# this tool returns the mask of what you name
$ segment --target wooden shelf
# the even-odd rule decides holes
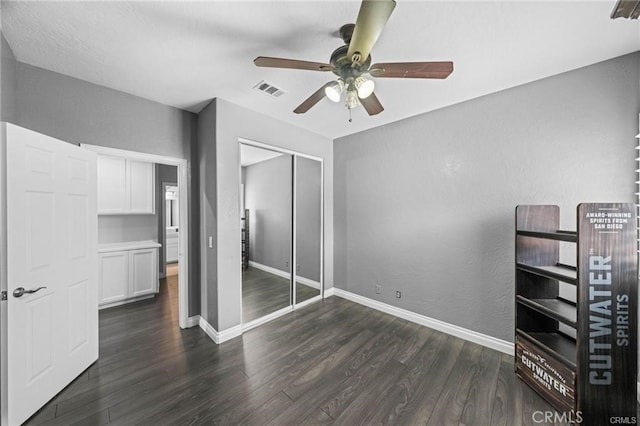
[[[577,283],[577,272],[575,268],[564,265],[534,266],[521,263],[517,263],[516,265],[518,269],[538,275],[576,285]]]
[[[568,338],[558,333],[526,332],[517,329],[517,335],[526,339],[549,353],[575,371],[576,367],[577,358],[576,343]]]
[[[515,308],[516,374],[559,411],[581,412],[588,424],[607,424],[615,417],[631,418],[637,414],[637,302],[637,207],[628,203],[581,203],[576,210],[576,232],[560,230],[560,213],[558,205],[520,205],[516,207],[515,255],[516,263]],[[580,268],[560,263],[562,243],[575,243],[575,264]],[[575,285],[575,299],[566,300],[562,283]],[[609,307],[618,305],[614,321]]]
[[[555,240],[559,241],[572,242],[577,242],[577,233],[573,231],[558,230],[554,232],[544,232],[525,230],[517,230],[516,234],[520,236],[532,237],[539,238]]]
[[[558,298],[552,299],[529,299],[519,295],[515,297],[519,303],[537,311],[554,319],[575,328],[577,325],[577,310],[576,306],[568,302]]]

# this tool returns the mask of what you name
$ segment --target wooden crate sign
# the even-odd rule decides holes
[[[601,204],[580,204],[578,208],[578,233],[581,247],[578,254],[579,286],[578,299],[579,309],[578,328],[581,332],[577,342],[579,382],[577,408],[583,412],[583,416],[589,424],[608,424],[616,419],[636,420],[637,322],[637,284],[636,217],[634,204],[617,203]]]
[[[516,372],[520,378],[540,394],[552,405],[559,410],[569,412],[575,410],[575,374],[571,369],[534,345],[521,338],[516,338]]]

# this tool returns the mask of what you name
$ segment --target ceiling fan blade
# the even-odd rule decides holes
[[[369,115],[376,115],[383,111],[384,108],[374,93],[373,93],[366,98],[360,100],[360,102],[363,106]]]
[[[424,78],[443,79],[448,77],[453,71],[453,62],[418,62],[396,63],[378,63],[371,65],[369,72],[371,76],[379,78]]]
[[[267,67],[282,68],[306,70],[321,71],[333,71],[333,65],[323,63],[306,61],[289,59],[260,56],[254,59],[254,64],[259,67]]]
[[[319,89],[308,98],[299,105],[293,112],[297,114],[301,114],[306,112],[315,105],[326,96],[325,93],[325,88],[333,82],[328,82]]]
[[[354,62],[364,63],[367,59],[371,51],[396,5],[395,0],[363,0],[356,22],[348,49],[348,57],[352,58],[355,53],[359,54],[359,60]]]

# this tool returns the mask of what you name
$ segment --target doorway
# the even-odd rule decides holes
[[[179,190],[177,183],[162,181],[162,215],[159,221],[159,234],[163,235],[163,247],[161,261],[163,264],[162,270],[165,276],[178,276],[179,246],[179,235],[180,230],[179,223]]]
[[[245,140],[240,140],[240,209],[242,260],[242,322],[244,331],[286,313],[296,308],[321,299],[323,292],[323,166],[322,159],[264,144]]]
[[[179,195],[177,203],[177,229],[187,230],[189,226],[188,193],[189,195],[187,160],[173,157],[161,156],[153,154],[129,151],[92,145],[82,144],[81,146],[102,155],[119,156],[142,162],[154,163],[157,171],[158,176],[162,169],[168,170],[172,169],[176,172],[170,183],[175,183]],[[180,328],[186,328],[197,324],[188,315],[188,300],[189,295],[188,284],[188,242],[187,231],[178,234],[177,243],[178,256],[177,263],[178,311],[178,324]],[[159,275],[165,274],[165,257],[163,251],[158,262]],[[164,238],[164,221],[157,221],[158,233],[158,239]],[[161,199],[156,202],[156,211],[162,213],[164,209],[164,203],[160,203]],[[161,180],[157,180],[156,185],[162,187]],[[156,192],[161,192],[159,187]]]

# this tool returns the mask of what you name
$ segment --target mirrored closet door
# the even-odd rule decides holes
[[[322,294],[323,238],[323,166],[321,161],[304,155],[269,147],[261,144],[240,143],[241,177],[240,193],[242,266],[242,284],[243,324],[253,326],[266,316],[288,309],[298,304],[320,299]]]
[[[296,304],[304,302],[321,294],[322,268],[322,163],[316,160],[295,155],[295,167],[294,171],[295,181],[295,201],[294,210],[295,232],[295,289],[294,298]]]
[[[293,155],[247,145],[241,143],[241,194],[244,204],[241,214],[242,264],[242,317],[245,324],[290,306],[292,302],[291,281],[292,214],[293,192],[292,184],[293,168]]]

